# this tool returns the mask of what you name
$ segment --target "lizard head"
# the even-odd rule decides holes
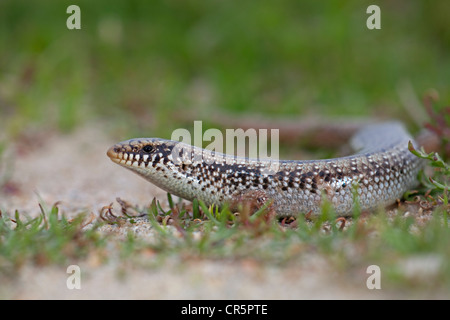
[[[163,165],[167,162],[174,146],[176,142],[157,138],[136,138],[118,143],[109,148],[106,155],[114,162],[129,168],[133,167],[150,166],[148,165],[154,166],[161,162]]]
[[[192,186],[183,184],[181,181],[187,180],[187,174],[185,171],[186,165],[182,160],[182,155],[190,156],[192,146],[180,142],[156,138],[137,138],[118,143],[109,148],[106,155],[114,162],[131,171],[170,193],[188,199],[193,198],[190,190]]]

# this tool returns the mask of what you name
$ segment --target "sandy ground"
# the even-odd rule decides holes
[[[181,265],[170,261],[165,266],[154,269],[130,268],[119,274],[116,267],[112,264],[95,267],[81,265],[81,289],[68,289],[66,283],[68,276],[64,267],[46,267],[42,269],[34,267],[25,268],[21,273],[19,278],[2,284],[0,298],[17,299],[196,299],[337,299],[375,299],[391,297],[381,290],[368,290],[365,286],[365,276],[360,275],[362,282],[360,287],[340,281],[336,281],[336,274],[322,265],[312,265],[280,269],[276,267],[258,266],[251,262],[237,262],[197,261]]]
[[[184,261],[174,258],[155,268],[136,268],[131,265],[118,269],[113,261],[105,265],[87,261],[80,265],[82,274],[81,289],[68,290],[66,282],[69,275],[64,267],[48,266],[44,267],[26,266],[13,278],[3,278],[0,287],[0,298],[5,299],[213,299],[367,299],[410,297],[387,290],[369,290],[366,286],[367,273],[363,270],[354,275],[349,275],[350,283],[342,279],[320,257],[312,256],[299,265],[283,267],[258,265],[250,261],[227,262],[210,260]],[[62,209],[65,213],[87,211],[98,213],[100,208],[111,203],[118,197],[133,203],[145,205],[154,197],[165,199],[166,193],[110,161],[105,154],[108,147],[117,142],[110,139],[100,130],[90,126],[69,135],[48,135],[37,145],[29,145],[26,141],[18,144],[10,190],[1,194],[0,209],[10,214],[16,209],[30,215],[38,214],[39,196],[49,206],[60,200]],[[424,293],[423,297],[433,297],[434,293]]]
[[[147,204],[155,196],[162,196],[167,193],[155,188],[144,180],[111,162],[106,155],[107,149],[116,142],[107,138],[102,131],[93,126],[81,129],[70,135],[64,135],[46,134],[36,146],[30,146],[27,139],[14,147],[16,156],[13,165],[13,174],[11,179],[17,191],[9,193],[6,197],[2,195],[1,209],[17,209],[22,213],[33,215],[38,213],[39,197],[49,206],[59,201],[64,211],[76,213],[84,210],[96,212],[102,207],[114,201],[116,197],[121,197],[133,203]]]

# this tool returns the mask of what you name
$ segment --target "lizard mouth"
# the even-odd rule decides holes
[[[110,147],[107,152],[107,156],[114,162],[119,163],[122,161],[123,157],[123,152],[120,151],[120,147],[116,146],[118,145],[113,145],[115,146]]]
[[[140,166],[143,161],[139,161],[141,157],[139,155],[132,152],[127,151],[123,151],[121,147],[116,145],[108,149],[107,154],[108,157],[114,162],[118,164],[130,167],[133,166]]]
[[[114,145],[107,150],[107,156],[115,163],[127,166],[136,166],[138,167],[144,165],[146,167],[151,159],[151,154],[154,150],[153,146],[140,139],[132,139]]]

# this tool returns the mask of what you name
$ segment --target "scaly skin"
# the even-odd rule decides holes
[[[243,199],[273,200],[273,208],[278,216],[296,215],[300,213],[319,213],[323,197],[329,200],[339,215],[351,215],[356,201],[360,202],[359,207],[363,210],[369,210],[394,203],[403,193],[417,184],[416,175],[423,165],[423,161],[410,153],[408,149],[408,141],[414,140],[397,121],[367,126],[358,131],[351,140],[352,147],[360,151],[350,156],[332,159],[299,161],[289,160],[274,161],[237,157],[214,152],[178,142],[156,138],[143,138],[127,140],[111,147],[107,153],[111,160],[140,175],[152,183],[170,193],[188,200],[198,199],[203,201],[208,205],[215,204],[221,206],[225,204],[234,205]]]

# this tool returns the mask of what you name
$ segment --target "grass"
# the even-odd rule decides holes
[[[234,213],[227,208],[209,207],[196,199],[190,204],[175,201],[169,193],[163,205],[155,199],[148,206],[140,208],[121,199],[116,200],[121,210],[113,210],[112,206],[104,206],[97,220],[82,213],[70,221],[60,212],[56,203],[49,210],[43,202],[39,206],[41,213],[37,218],[23,217],[17,210],[11,215],[0,212],[0,274],[13,275],[26,265],[44,266],[53,264],[66,265],[83,261],[93,257],[101,263],[115,262],[125,275],[128,266],[147,268],[160,266],[166,260],[174,257],[183,261],[202,260],[221,260],[225,261],[252,260],[265,265],[284,266],[301,264],[312,255],[321,256],[343,277],[351,282],[351,274],[360,272],[370,265],[379,265],[383,273],[383,285],[393,290],[416,289],[445,290],[450,284],[450,250],[448,244],[450,240],[448,190],[450,169],[445,151],[448,144],[448,136],[440,135],[442,146],[442,157],[438,152],[427,153],[410,145],[410,151],[428,162],[432,175],[427,177],[422,172],[422,187],[410,193],[395,211],[381,210],[373,214],[360,211],[356,205],[352,218],[337,217],[329,203],[325,203],[319,216],[300,215],[296,217],[278,219],[268,214],[268,203],[253,214],[245,207]],[[438,122],[431,121],[427,126],[433,131],[448,132],[449,120],[444,116],[437,116]],[[448,108],[434,107],[436,114],[447,114]],[[125,232],[125,236],[116,237],[113,230]],[[142,225],[147,225],[148,233],[142,231]],[[114,226],[108,229],[105,225]]]
[[[444,12],[448,12],[449,4],[445,1],[420,1],[382,4],[382,30],[371,31],[366,28],[366,9],[371,1],[326,1],[240,1],[239,5],[222,1],[117,1],[113,4],[106,1],[78,1],[82,14],[82,30],[71,31],[65,27],[66,9],[71,1],[41,1],[39,5],[24,1],[5,0],[0,5],[0,54],[0,125],[7,132],[14,136],[30,125],[53,126],[67,133],[86,121],[99,119],[119,126],[121,134],[169,136],[171,131],[186,122],[173,120],[179,112],[187,110],[205,120],[216,111],[259,113],[271,116],[287,116],[314,113],[321,115],[369,115],[378,114],[405,118],[398,91],[403,83],[409,83],[418,97],[431,87],[442,93],[443,102],[449,101],[447,76],[450,71],[450,60],[445,53],[449,51],[450,30]]]
[[[448,21],[449,1],[408,1],[380,4],[382,12],[382,30],[370,31],[365,28],[367,1],[240,1],[238,7],[230,1],[88,1],[78,1],[82,14],[82,30],[70,31],[65,28],[66,10],[71,1],[41,1],[35,5],[28,1],[6,0],[0,3],[0,138],[21,136],[28,127],[51,128],[67,133],[86,123],[100,121],[108,123],[121,141],[126,136],[153,136],[168,137],[173,129],[193,122],[177,119],[175,115],[186,111],[204,121],[214,112],[257,113],[269,117],[311,114],[328,115],[377,115],[401,118],[410,125],[404,111],[415,112],[398,95],[403,83],[410,84],[415,98],[431,88],[440,93],[443,104],[450,102],[448,79],[450,72],[450,25]],[[295,264],[311,254],[321,254],[345,276],[368,264],[379,264],[393,283],[443,286],[450,285],[448,211],[448,152],[440,152],[442,159],[415,149],[416,155],[428,160],[436,169],[431,178],[422,179],[423,187],[395,214],[382,211],[374,215],[357,214],[353,219],[337,220],[328,209],[316,218],[300,216],[290,220],[265,219],[264,209],[254,216],[242,211],[238,216],[227,209],[207,208],[196,200],[191,206],[182,206],[170,197],[163,205],[156,201],[142,209],[120,200],[121,212],[116,214],[110,207],[105,207],[100,216],[105,218],[87,228],[84,214],[69,222],[55,205],[48,209],[42,204],[41,216],[30,219],[17,212],[3,212],[0,221],[0,272],[10,273],[27,264],[48,265],[88,259],[90,255],[97,255],[105,262],[112,260],[116,250],[121,262],[142,257],[144,252],[151,252],[159,259],[176,256],[182,259],[252,259],[274,265]],[[126,229],[139,223],[143,218],[151,224],[154,235],[150,240],[135,235],[132,231],[123,239],[118,240],[99,232],[107,224]],[[414,279],[418,272],[403,273],[410,258],[426,259],[438,260],[439,268],[425,279]],[[448,112],[429,113],[430,125],[442,138],[443,146],[448,148],[448,136],[441,124],[441,119],[448,119]],[[10,176],[5,154],[6,143],[0,142],[0,191]],[[421,214],[411,214],[408,206],[413,206]],[[114,242],[112,251],[107,245]]]
[[[17,211],[12,218],[2,215],[0,222],[0,271],[10,273],[29,263],[40,265],[77,263],[95,255],[104,263],[117,259],[122,267],[131,264],[135,267],[157,266],[167,259],[173,257],[187,261],[207,259],[220,260],[253,260],[261,263],[283,267],[300,263],[312,254],[323,256],[344,278],[372,264],[379,265],[383,272],[383,283],[390,288],[444,288],[450,284],[449,246],[450,234],[448,227],[448,203],[441,203],[433,211],[411,214],[401,208],[396,213],[381,211],[376,214],[355,213],[353,218],[344,219],[336,217],[330,207],[325,207],[318,217],[301,216],[280,220],[266,217],[267,209],[263,208],[253,215],[244,209],[237,213],[232,212],[227,208],[207,207],[200,201],[195,201],[190,205],[175,202],[168,193],[167,209],[163,209],[161,204],[154,199],[148,207],[138,208],[118,198],[120,208],[119,213],[115,213],[110,205],[102,209],[99,221],[91,222],[89,229],[84,214],[70,221],[60,214],[57,205],[47,210],[40,204],[41,215],[33,219],[24,219]],[[116,229],[129,230],[124,237],[117,238],[101,229],[105,224],[116,225]],[[133,228],[143,221],[151,226],[151,237],[139,236]],[[420,265],[425,265],[422,269],[405,271],[411,258]],[[438,266],[429,271],[426,266],[430,258]],[[107,243],[113,243],[113,250],[107,248]]]
[[[8,274],[13,273],[20,269],[23,265],[34,264],[41,266],[55,263],[58,264],[67,264],[71,261],[82,259],[102,248],[105,244],[105,238],[100,236],[97,231],[99,225],[95,224],[88,228],[84,227],[93,220],[87,222],[85,214],[80,214],[73,219],[69,220],[59,213],[57,203],[50,209],[44,209],[44,205],[40,204],[41,216],[34,218],[24,218],[17,210],[12,218],[0,212],[0,272]]]

